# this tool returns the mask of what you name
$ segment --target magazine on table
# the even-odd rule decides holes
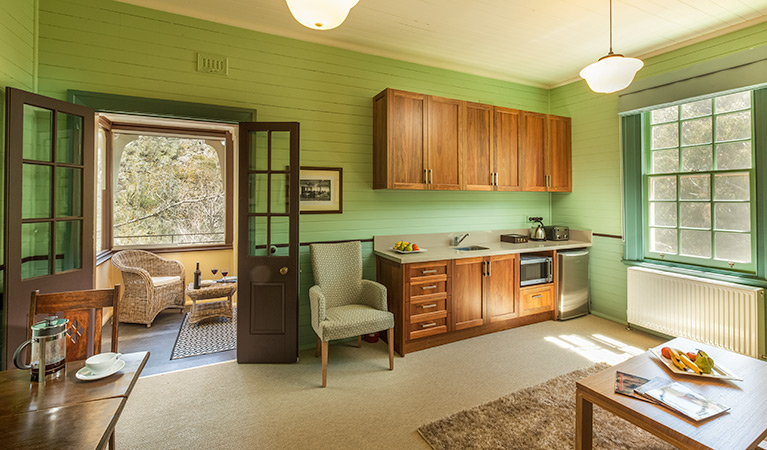
[[[701,394],[680,383],[657,377],[644,385],[635,389],[635,393],[648,397],[659,403],[685,415],[693,420],[698,421],[706,419],[727,411],[731,408],[706,398]]]
[[[216,281],[219,283],[237,283],[237,276],[226,276],[228,277],[223,277]]]
[[[650,381],[651,380],[645,378],[619,371],[616,371],[616,376],[614,388],[616,393],[617,393],[652,403],[657,403],[652,399],[641,395],[635,392],[636,389]]]

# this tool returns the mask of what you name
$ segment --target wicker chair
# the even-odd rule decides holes
[[[145,324],[150,327],[155,317],[162,311],[169,308],[178,308],[183,312],[185,300],[185,270],[183,264],[177,261],[165,259],[147,251],[137,250],[125,250],[117,253],[111,259],[113,266],[122,272],[124,288],[123,296],[121,300],[119,321],[125,322]]]

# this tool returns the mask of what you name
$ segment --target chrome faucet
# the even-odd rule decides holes
[[[460,235],[453,238],[452,243],[453,246],[458,246],[465,238],[469,236],[469,233],[464,233]]]

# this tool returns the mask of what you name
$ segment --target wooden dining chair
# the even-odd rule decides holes
[[[66,361],[72,361],[83,360],[102,351],[101,339],[102,335],[103,307],[113,307],[111,343],[111,352],[118,352],[119,303],[121,295],[121,289],[120,284],[111,289],[101,289],[63,292],[42,294],[36,290],[31,293],[29,320],[29,325],[28,329],[31,337],[31,326],[35,323],[38,315],[55,315],[68,319],[67,330]],[[110,449],[115,449],[115,436],[113,431],[110,437],[109,444]],[[93,341],[89,347],[88,340],[91,327],[93,331]],[[91,314],[93,310],[93,321],[91,324]]]

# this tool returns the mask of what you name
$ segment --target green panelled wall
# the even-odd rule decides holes
[[[377,234],[443,232],[527,227],[526,216],[537,215],[550,219],[550,195],[543,193],[373,191],[372,186],[372,97],[387,87],[541,112],[548,111],[549,95],[547,90],[318,45],[108,1],[78,0],[40,0],[39,93],[64,100],[68,89],[224,105],[256,109],[260,121],[298,121],[301,125],[301,164],[344,168],[344,214],[301,216],[301,242],[352,239],[368,239]],[[308,311],[308,290],[312,283],[311,266],[307,246],[301,249],[300,339],[302,347],[314,345]],[[196,73],[196,52],[218,54],[229,58],[229,76]],[[370,243],[365,248],[365,276],[375,278],[375,267]]]
[[[4,182],[5,168],[5,87],[12,87],[28,90],[34,90],[35,12],[35,0],[13,0],[0,2],[0,219],[0,223],[5,224],[4,218],[5,180]],[[0,230],[0,265],[4,265],[4,225]],[[0,299],[4,291],[4,270],[0,270]],[[2,312],[0,308],[0,348],[3,344]]]
[[[551,90],[551,113],[572,117],[572,130],[573,192],[568,194],[552,194],[553,221],[577,228],[591,229],[596,233],[622,235],[622,216],[620,166],[620,124],[618,116],[618,94],[605,95],[592,93],[583,80]],[[622,322],[626,322],[626,267],[622,264],[623,246],[619,239],[595,237],[590,267],[592,286],[592,309],[595,314]],[[650,58],[645,61],[645,66],[637,75],[637,79],[647,78],[767,43],[767,22]]]

